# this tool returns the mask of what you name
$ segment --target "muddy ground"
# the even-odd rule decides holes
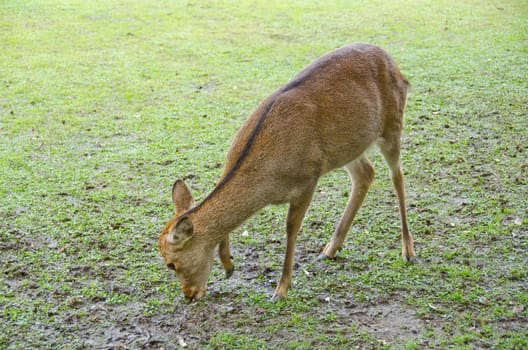
[[[278,274],[278,269],[263,266],[258,246],[235,246],[237,270],[229,280],[223,280],[219,266],[215,267],[206,298],[196,303],[188,303],[180,296],[171,302],[173,306],[152,309],[153,301],[165,299],[155,282],[150,286],[125,285],[117,282],[129,267],[109,262],[100,266],[73,265],[69,270],[70,278],[64,282],[72,290],[84,288],[87,278],[106,282],[106,295],[82,296],[54,286],[48,288],[31,282],[30,267],[18,266],[10,252],[17,250],[32,251],[61,249],[56,243],[45,240],[29,240],[12,232],[2,238],[0,247],[3,255],[3,286],[5,293],[40,302],[32,303],[36,319],[27,323],[27,334],[10,334],[6,348],[122,349],[235,348],[414,348],[440,348],[445,325],[450,323],[453,316],[446,306],[429,304],[424,310],[409,306],[409,296],[395,293],[373,293],[367,301],[358,299],[346,290],[346,285],[333,283],[340,275],[357,273],[341,258],[329,263],[313,262],[318,252],[308,244],[298,246],[295,273],[300,291],[291,293],[289,302],[269,303]],[[518,314],[509,319],[499,319],[490,324],[494,331],[502,332],[522,331],[527,324],[521,310],[517,310]],[[299,310],[292,298],[300,299],[299,304],[307,304],[300,314],[309,321],[310,333],[306,332],[303,319],[292,321]],[[113,304],[110,295],[125,295],[130,297],[128,302]],[[318,288],[314,280],[326,276],[330,282],[328,288]],[[475,340],[470,343],[469,348],[489,348],[486,344]],[[162,264],[147,245],[153,264]],[[453,336],[453,331],[448,326],[445,336]],[[281,244],[275,241],[273,249],[281,249]],[[38,309],[40,304],[47,305],[47,311]],[[377,258],[384,259],[386,253],[379,253]],[[481,321],[476,319],[474,328],[478,328]],[[299,333],[295,322],[304,329]],[[422,266],[428,264],[427,259],[421,261]],[[460,305],[461,310],[473,307]],[[43,261],[42,268],[50,268]],[[358,269],[369,269],[363,265]]]

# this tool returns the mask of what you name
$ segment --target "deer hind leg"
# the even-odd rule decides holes
[[[225,279],[230,278],[233,273],[234,269],[233,259],[231,254],[230,247],[229,236],[228,236],[219,244],[218,251],[220,260],[225,271]]]
[[[341,249],[347,233],[359,208],[360,208],[371,184],[374,178],[375,172],[373,167],[365,155],[361,156],[345,166],[345,168],[349,174],[352,184],[351,191],[347,205],[340,221],[330,241],[325,247],[318,260],[331,259],[335,258],[337,252]]]
[[[311,201],[315,187],[315,185],[313,185],[299,197],[295,200],[290,201],[289,209],[287,219],[287,238],[286,251],[282,274],[273,296],[271,300],[283,299],[287,297],[288,290],[291,288],[292,282],[292,275],[293,261],[297,236],[307,209]]]
[[[393,184],[396,194],[398,202],[401,223],[402,251],[402,256],[405,261],[411,263],[416,262],[416,255],[414,250],[413,239],[408,227],[406,211],[406,198],[403,173],[400,158],[400,137],[399,133],[397,135],[393,135],[379,144],[380,149],[390,169]]]

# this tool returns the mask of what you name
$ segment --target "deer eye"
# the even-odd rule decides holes
[[[168,268],[175,271],[175,265],[172,263],[170,263],[166,265],[167,267]]]

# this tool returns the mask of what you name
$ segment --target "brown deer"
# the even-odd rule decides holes
[[[219,257],[228,278],[234,269],[229,244],[229,233],[256,212],[269,204],[289,203],[286,226],[287,236],[286,251],[282,274],[273,298],[285,298],[292,283],[292,269],[296,239],[319,178],[335,168],[344,167],[350,176],[352,184],[349,201],[332,238],[318,258],[334,258],[340,249],[357,211],[361,205],[374,177],[374,169],[364,153],[374,144],[379,147],[391,171],[392,179],[398,201],[401,222],[402,256],[407,262],[414,262],[415,256],[412,237],[407,226],[404,183],[400,159],[402,125],[408,82],[391,58],[380,48],[365,44],[354,44],[340,48],[321,57],[298,74],[289,82],[266,98],[251,115],[237,133],[227,153],[224,170],[214,190],[197,207],[187,186],[178,179],[171,190],[176,215],[168,221],[159,238],[159,248],[167,267],[175,271],[181,283],[184,295],[191,300],[197,300],[205,296],[207,281],[213,265],[215,247],[219,246]]]

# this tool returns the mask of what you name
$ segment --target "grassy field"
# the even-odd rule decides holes
[[[528,3],[524,1],[218,1],[14,1],[0,1],[0,330],[0,349],[213,349],[447,349],[524,349],[528,347],[528,108]],[[236,270],[231,280],[224,280],[220,264],[215,265],[206,298],[192,305],[184,302],[177,279],[165,267],[156,248],[159,232],[172,213],[169,189],[176,178],[184,178],[200,200],[212,190],[233,134],[261,100],[321,54],[351,42],[367,42],[382,46],[392,55],[412,84],[406,113],[403,158],[407,184],[410,223],[421,264],[408,266],[401,262],[397,208],[386,167],[377,153],[371,155],[378,175],[336,262],[315,263],[319,247],[328,241],[348,198],[348,178],[343,170],[322,178],[298,240],[293,288],[287,301],[269,301],[281,270],[285,240],[284,225],[286,206],[266,208],[232,234]]]

